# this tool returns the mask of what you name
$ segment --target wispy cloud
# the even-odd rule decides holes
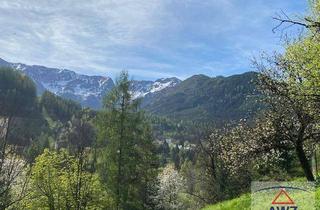
[[[98,74],[114,76],[118,74],[120,70],[127,69],[136,78],[147,78],[154,79],[159,77],[176,76],[184,78],[193,74],[202,73],[213,75],[221,74],[226,75],[249,70],[250,62],[250,56],[262,50],[272,50],[280,48],[278,38],[271,31],[273,24],[271,17],[274,13],[282,9],[292,13],[302,12],[307,5],[301,1],[285,0],[281,1],[275,0],[266,1],[262,0],[209,0],[205,1],[193,0],[69,0],[62,1],[58,0],[1,0],[0,5],[0,57],[15,62],[23,62],[29,64],[38,64],[55,67],[72,69],[85,74]]]

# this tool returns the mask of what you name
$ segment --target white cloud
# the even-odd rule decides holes
[[[250,53],[262,48],[272,49],[276,47],[271,32],[271,15],[279,8],[294,4],[290,0],[280,1],[272,0],[267,2],[262,0],[210,0],[206,1],[192,0],[62,0],[1,0],[0,5],[0,26],[2,30],[0,34],[0,57],[10,61],[64,68],[70,68],[88,74],[109,74],[113,76],[123,69],[128,69],[136,77],[143,77],[156,78],[160,76],[178,76],[182,77],[196,73],[212,73],[216,65],[225,68],[220,71],[227,74],[228,68],[235,69],[245,68],[249,62],[247,57]],[[231,66],[229,62],[239,62]],[[209,63],[211,71],[207,71]],[[266,34],[267,29],[271,34]]]

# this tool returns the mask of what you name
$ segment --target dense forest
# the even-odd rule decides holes
[[[304,31],[297,37],[286,37],[284,53],[264,54],[253,61],[256,72],[247,72],[244,79],[234,75],[227,80],[219,77],[213,79],[203,75],[198,75],[181,83],[178,87],[147,106],[143,107],[143,98],[133,99],[131,88],[132,83],[127,72],[123,71],[118,77],[112,90],[104,97],[102,110],[94,110],[85,108],[73,101],[62,98],[46,90],[39,96],[34,82],[20,71],[7,67],[0,67],[0,209],[36,209],[43,210],[72,209],[163,210],[195,210],[249,193],[252,181],[286,181],[299,179],[319,183],[320,171],[320,112],[320,1],[315,1],[310,4],[312,12],[299,22],[292,19],[285,15],[277,19],[280,24],[276,29],[283,27],[302,27]],[[241,107],[233,112],[224,112],[231,107]],[[319,197],[315,205],[320,209]],[[212,88],[220,90],[213,94]],[[248,116],[236,121],[241,116]],[[215,102],[213,98],[221,98]],[[249,94],[253,97],[245,98]],[[227,103],[231,101],[239,104]]]
[[[174,88],[168,90],[164,93],[161,93],[150,96],[144,97],[144,102],[141,106],[152,114],[164,116],[173,120],[178,120],[198,122],[216,122],[217,126],[222,125],[231,121],[237,121],[242,118],[250,119],[262,108],[262,104],[258,102],[261,95],[256,88],[256,82],[258,78],[258,74],[255,72],[248,72],[240,75],[235,75],[228,77],[217,77],[211,78],[204,75],[195,75],[183,81]]]

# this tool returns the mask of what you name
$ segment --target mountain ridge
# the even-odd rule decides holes
[[[169,89],[160,96],[154,98],[144,105],[144,109],[148,110],[150,113],[175,119],[180,120],[205,121],[216,122],[224,122],[237,121],[241,119],[249,119],[257,113],[261,109],[262,105],[258,100],[261,95],[257,90],[255,81],[256,81],[259,73],[253,72],[246,72],[246,73],[224,77],[209,77],[205,75],[195,75],[183,81],[172,89]]]
[[[12,63],[0,58],[0,66],[11,67],[24,73],[34,81],[37,87],[38,94],[40,94],[47,90],[61,97],[74,100],[80,103],[81,105],[95,109],[98,109],[102,107],[102,99],[114,86],[114,81],[109,76],[91,76],[77,73],[71,70],[47,67],[40,65],[28,65],[20,63]],[[143,97],[157,92],[167,88],[172,87],[181,82],[178,78],[173,77],[171,78],[164,78],[153,81],[139,81],[137,80],[133,81],[133,94],[134,98]]]
[[[258,72],[246,72],[246,73],[229,76],[210,77],[202,74],[194,75],[182,81],[176,77],[158,79],[154,81],[142,80],[132,80],[132,94],[134,99],[139,98],[143,98],[141,106],[142,108],[152,114],[167,117],[176,120],[215,122],[221,123],[251,118],[260,109],[260,105],[256,100],[260,96],[256,89],[255,84],[253,81],[257,79]],[[102,106],[102,102],[103,98],[115,85],[112,79],[106,76],[91,76],[80,74],[66,69],[48,68],[44,66],[34,65],[27,65],[19,63],[10,63],[0,58],[0,66],[6,66],[14,68],[23,72],[28,76],[36,83],[39,94],[46,90],[64,98],[73,100],[78,102],[83,106],[99,110]]]

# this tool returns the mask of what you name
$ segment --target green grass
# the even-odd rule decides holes
[[[237,198],[219,203],[205,207],[203,210],[250,210],[251,201],[251,197],[250,194],[246,194]],[[316,193],[316,204],[317,210],[320,210],[320,188],[317,188]]]
[[[250,194],[246,194],[237,198],[227,201],[222,202],[220,203],[205,207],[203,210],[231,210],[235,209],[240,210],[238,209],[245,210],[249,210],[250,208],[251,201]]]

